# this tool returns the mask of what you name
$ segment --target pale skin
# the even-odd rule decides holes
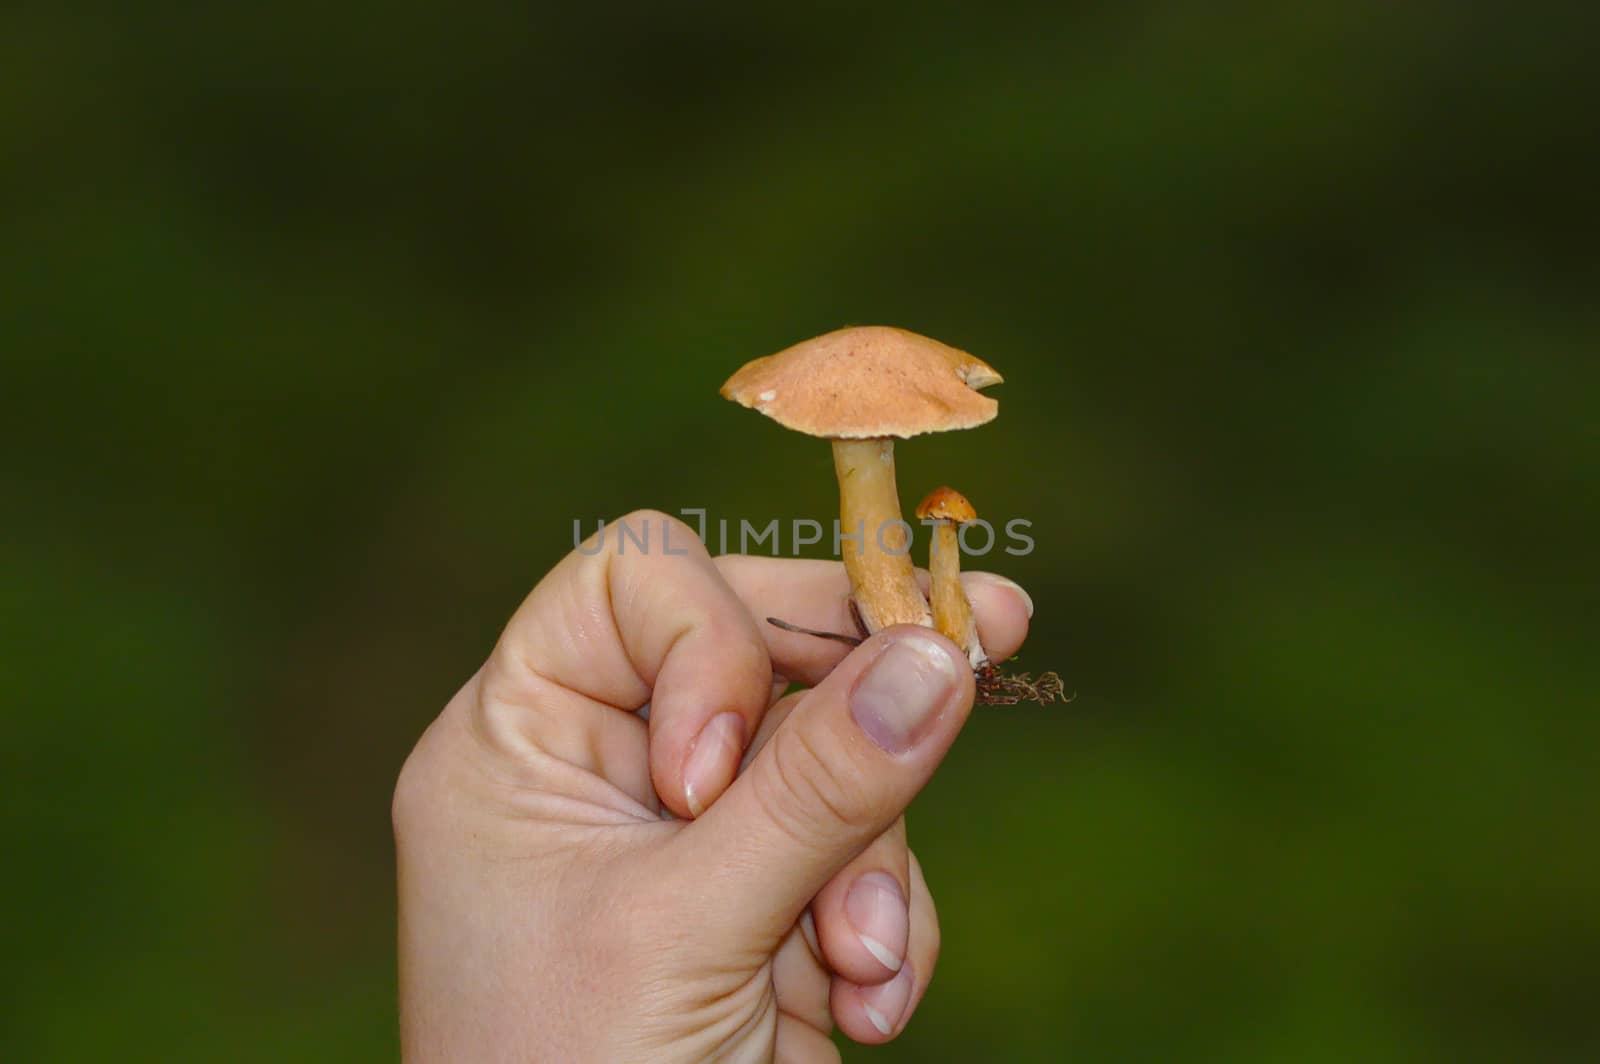
[[[399,875],[401,1030],[405,1060],[838,1061],[832,1028],[862,1043],[889,1042],[911,1021],[935,968],[940,936],[931,893],[906,840],[903,812],[945,755],[971,710],[974,683],[963,652],[931,629],[895,626],[853,648],[759,623],[769,614],[818,630],[849,631],[848,582],[838,562],[707,556],[688,527],[662,514],[639,513],[623,520],[669,530],[671,551],[619,549],[613,534],[598,555],[570,554],[528,595],[487,660],[425,733],[403,768],[393,801]],[[984,641],[1000,658],[1016,651],[1027,631],[1026,597],[1008,581],[979,573],[964,576]],[[777,698],[790,679],[812,689]],[[634,711],[649,703],[648,724]]]

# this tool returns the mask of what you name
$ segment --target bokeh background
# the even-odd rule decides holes
[[[396,1055],[389,788],[410,743],[481,658],[520,597],[571,544],[571,526],[646,505],[728,517],[828,517],[836,504],[827,450],[720,400],[716,386],[744,360],[845,323],[899,323],[971,350],[1006,373],[997,423],[900,449],[906,502],[940,481],[962,487],[987,514],[1033,520],[1038,550],[996,565],[1030,587],[1039,612],[1022,667],[1059,669],[1079,696],[1066,708],[984,710],[914,811],[910,830],[943,910],[945,952],[930,997],[900,1043],[847,1060],[1574,1061],[1600,1055],[1600,799],[1595,545],[1600,529],[1595,20],[1578,7],[1413,3],[944,5],[632,5],[539,12],[520,4],[55,5],[22,0],[0,13],[0,300],[3,690],[0,1056],[7,1060],[388,1060]]]

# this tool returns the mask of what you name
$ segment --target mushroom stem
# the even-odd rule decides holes
[[[836,472],[840,487],[841,549],[854,600],[869,634],[895,624],[932,625],[932,614],[916,583],[910,551],[909,527],[902,518],[895,480],[893,440],[886,438],[832,440]]]
[[[972,608],[960,582],[960,556],[959,531],[954,521],[942,520],[935,523],[930,555],[930,570],[934,626],[943,634],[965,650],[974,669],[981,669],[989,660],[979,640]]]

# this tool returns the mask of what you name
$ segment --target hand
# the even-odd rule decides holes
[[[708,556],[688,525],[648,511],[623,519],[637,535],[620,541],[614,525],[556,566],[523,602],[487,661],[425,733],[399,775],[393,810],[398,855],[402,1042],[407,1060],[568,1061],[838,1060],[829,1035],[835,1023],[857,1042],[886,1042],[903,1029],[932,976],[940,936],[929,889],[906,844],[902,814],[949,748],[971,709],[974,682],[962,651],[930,629],[901,627],[880,632],[855,649],[759,622],[769,614],[817,630],[852,631],[843,567],[833,562]],[[1016,651],[1027,629],[1027,597],[1004,579],[971,573],[968,586],[984,642],[998,660]],[[779,698],[791,680],[815,689]]]

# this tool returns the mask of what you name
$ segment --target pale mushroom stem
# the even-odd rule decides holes
[[[979,641],[973,611],[960,581],[960,560],[959,531],[954,521],[945,520],[935,523],[930,555],[930,570],[934,627],[965,650],[974,669],[981,669],[989,660]]]
[[[895,479],[893,440],[885,438],[831,441],[840,489],[841,538],[840,547],[856,605],[869,635],[894,624],[932,625],[932,614],[918,587],[910,551],[909,526],[903,521]]]

